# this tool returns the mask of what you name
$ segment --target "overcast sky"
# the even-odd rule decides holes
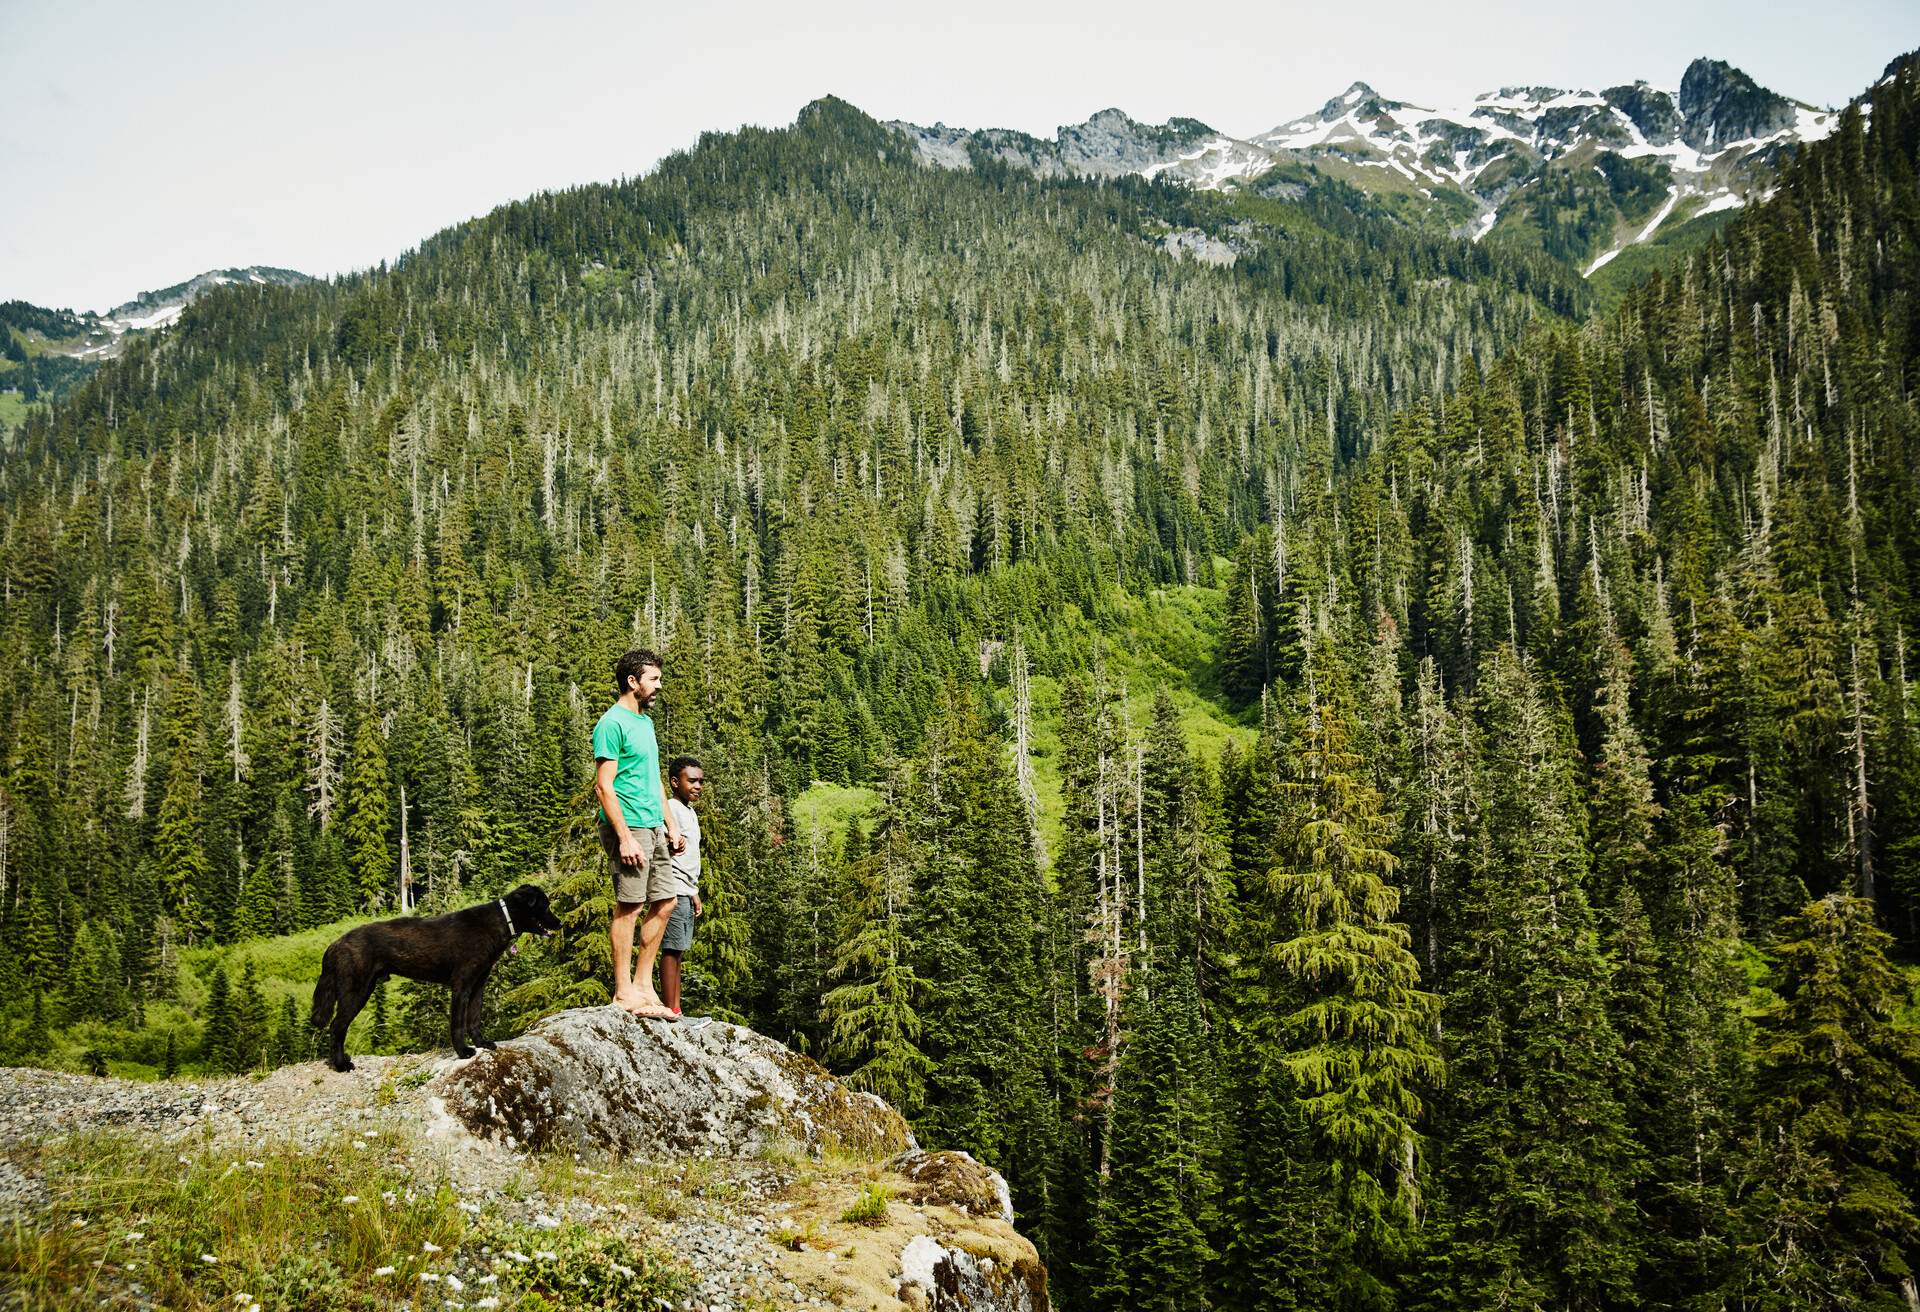
[[[1390,96],[1432,106],[1512,83],[1597,87],[1640,78],[1672,88],[1693,56],[1724,58],[1780,93],[1821,105],[1842,103],[1872,82],[1891,57],[1920,44],[1920,5],[1913,0],[1830,0],[1816,7],[1727,0],[1570,4],[1563,0],[1192,3],[1004,3],[608,3],[591,0],[474,0],[445,4],[177,0],[0,0],[0,298],[100,311],[208,268],[263,263],[327,276],[398,256],[432,232],[534,191],[642,173],[707,130],[788,123],[805,102],[830,92],[881,118],[1019,128],[1042,136],[1111,104],[1150,122],[1187,114],[1235,135],[1252,135],[1315,107],[1359,78]]]

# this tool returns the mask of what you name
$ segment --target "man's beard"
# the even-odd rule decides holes
[[[643,710],[650,708],[660,695],[657,688],[651,692],[636,690],[635,696],[638,707]]]

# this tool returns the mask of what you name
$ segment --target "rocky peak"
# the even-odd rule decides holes
[[[1378,92],[1364,81],[1354,81],[1339,95],[1326,102],[1319,112],[1322,120],[1335,120],[1354,112],[1378,112],[1379,107],[1397,107],[1397,102],[1385,102]]]
[[[1684,122],[1682,138],[1697,150],[1716,150],[1731,142],[1767,137],[1795,126],[1797,119],[1794,103],[1756,84],[1751,77],[1723,61],[1697,58],[1688,66],[1679,88],[1678,111]]]

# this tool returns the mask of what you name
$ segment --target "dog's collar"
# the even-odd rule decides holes
[[[517,937],[517,932],[514,927],[510,912],[504,900],[500,899],[497,904],[503,912],[510,935]]]

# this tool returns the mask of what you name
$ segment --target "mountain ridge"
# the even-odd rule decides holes
[[[1061,125],[1052,141],[1007,129],[926,128],[896,119],[887,125],[910,139],[925,164],[971,168],[977,156],[1028,169],[1038,175],[1165,178],[1205,190],[1251,190],[1272,196],[1302,167],[1334,177],[1390,202],[1405,218],[1473,239],[1529,240],[1590,275],[1627,247],[1646,242],[1664,227],[1737,209],[1767,194],[1784,153],[1831,133],[1840,115],[1773,92],[1723,60],[1693,59],[1675,89],[1638,80],[1597,91],[1537,85],[1507,85],[1455,107],[1428,107],[1389,98],[1361,79],[1314,110],[1243,138],[1224,133],[1197,119],[1176,117],[1158,125],[1138,122],[1117,108],[1103,109],[1079,124]],[[1572,235],[1561,235],[1569,211],[1577,215]]]

